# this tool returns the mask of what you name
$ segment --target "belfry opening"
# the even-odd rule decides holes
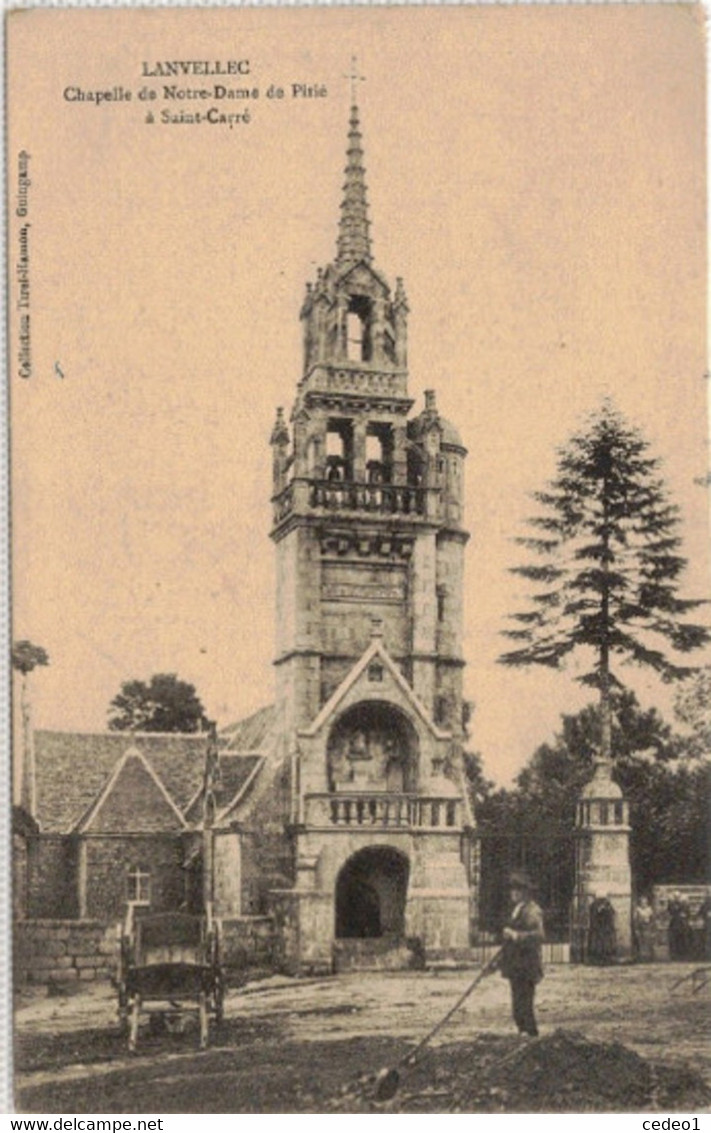
[[[387,937],[398,939],[404,937],[405,911],[409,873],[409,863],[405,854],[386,846],[368,846],[357,852],[344,864],[337,878],[335,905],[336,922],[335,933],[337,939],[367,939]]]

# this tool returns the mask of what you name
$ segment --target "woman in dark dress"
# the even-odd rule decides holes
[[[592,900],[589,910],[588,949],[588,959],[591,964],[607,965],[615,962],[617,949],[616,941],[615,915],[613,906],[607,897],[598,896]]]

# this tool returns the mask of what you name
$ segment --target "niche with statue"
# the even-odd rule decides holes
[[[346,711],[333,727],[326,747],[329,791],[375,791],[393,793],[407,793],[417,791],[418,736],[406,716],[390,705],[380,702],[364,702]]]

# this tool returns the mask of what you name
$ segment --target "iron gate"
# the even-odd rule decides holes
[[[570,924],[575,875],[575,841],[573,835],[553,837],[506,835],[479,831],[475,836],[478,842],[478,851],[475,855],[478,876],[474,880],[477,897],[475,915],[475,936],[480,940],[498,938],[510,912],[509,877],[514,869],[525,869],[536,885],[537,900],[543,910],[546,940],[552,942],[566,942],[570,940]]]

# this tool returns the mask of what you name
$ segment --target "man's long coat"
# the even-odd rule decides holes
[[[535,901],[529,900],[520,904],[515,910],[507,926],[522,935],[518,940],[504,940],[502,949],[501,974],[507,979],[531,979],[537,982],[543,977],[541,946],[544,936],[544,928],[542,911]]]

